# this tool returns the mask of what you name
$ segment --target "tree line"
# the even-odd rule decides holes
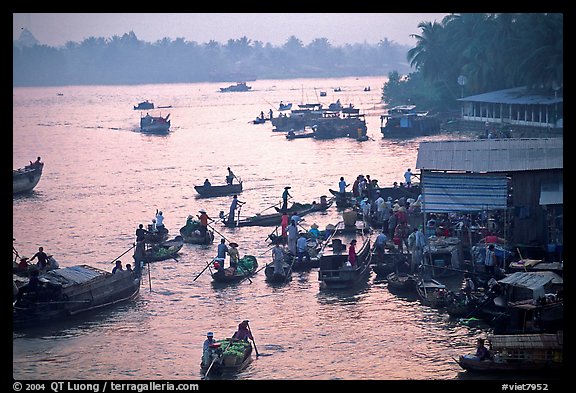
[[[383,88],[383,101],[391,106],[411,103],[428,109],[447,110],[459,107],[456,99],[466,96],[515,87],[525,86],[551,93],[562,94],[563,82],[563,14],[557,13],[465,13],[448,15],[440,22],[421,22],[418,26],[422,33],[413,35],[417,41],[416,45],[407,52],[407,60],[414,71],[406,75],[397,71],[390,72]]]
[[[306,77],[370,76],[385,75],[394,69],[409,73],[410,67],[406,60],[406,54],[410,47],[385,39],[374,45],[363,43],[334,46],[325,38],[314,39],[307,46],[295,36],[291,36],[282,46],[276,46],[244,37],[229,40],[224,44],[212,40],[203,44],[181,38],[173,39],[165,38],[152,43],[139,40],[132,31],[121,36],[88,38],[80,42],[68,42],[62,47],[52,47],[45,45],[19,45],[16,40],[13,44],[13,86],[41,86],[113,84],[177,83],[216,81],[235,81],[261,79],[282,79]]]

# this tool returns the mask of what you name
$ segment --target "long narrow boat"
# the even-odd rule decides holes
[[[230,227],[257,226],[277,226],[281,225],[282,217],[282,213],[278,212],[263,215],[259,214],[252,216],[240,219],[232,223],[225,221],[225,225]],[[303,205],[303,208],[299,209],[288,210],[288,214],[297,214],[301,217],[307,214],[326,210],[333,204],[333,199],[329,199],[325,204],[319,203],[314,203]]]
[[[13,195],[25,193],[32,191],[36,186],[40,180],[42,174],[44,163],[38,163],[40,164],[26,166],[15,170],[13,170]]]
[[[251,363],[252,359],[252,343],[244,340],[237,340],[230,338],[223,340],[218,340],[210,346],[211,356],[212,362],[205,364],[202,359],[200,365],[201,370],[205,377],[213,375],[219,375],[235,373],[241,371]]]
[[[21,299],[14,304],[13,311],[13,324],[20,327],[36,325],[49,321],[61,320],[74,315],[109,306],[132,299],[139,293],[140,283],[140,276],[135,272],[123,271],[115,274],[101,269],[86,265],[77,265],[48,271],[40,276],[40,289],[36,292],[24,293]]]
[[[489,348],[491,355],[490,359],[480,361],[474,354],[461,355],[456,361],[464,370],[476,372],[504,372],[508,373],[527,372],[533,373],[539,371],[548,373],[555,370],[560,370],[563,365],[563,331],[559,331],[555,334],[528,334],[494,335],[488,337]]]
[[[212,185],[208,186],[202,185],[197,185],[193,187],[199,195],[203,197],[213,197],[229,195],[238,194],[242,192],[243,188],[242,180],[238,183],[222,185]]]
[[[366,230],[355,225],[351,227],[344,227],[335,231],[327,241],[320,255],[320,268],[318,274],[318,279],[321,283],[321,288],[326,289],[348,289],[356,286],[363,282],[368,276],[370,272],[370,247],[371,249],[370,235]],[[357,263],[355,267],[347,266],[348,256],[348,246],[353,239],[357,241]]]

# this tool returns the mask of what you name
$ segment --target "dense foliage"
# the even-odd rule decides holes
[[[150,44],[140,40],[131,32],[111,39],[91,37],[79,43],[69,41],[64,47],[58,48],[38,44],[25,46],[13,43],[13,86],[24,86],[107,84],[178,83],[210,81],[234,81],[260,79],[283,79],[288,78],[386,75],[391,70],[410,71],[406,56],[409,47],[385,39],[374,45],[364,44],[350,44],[340,47],[332,46],[326,38],[318,38],[305,45],[293,35],[280,48],[244,37],[229,40],[224,44],[213,41],[202,44],[186,41],[182,37],[174,40],[166,38]]]
[[[383,88],[383,100],[391,106],[410,103],[431,109],[444,110],[456,107],[458,97],[521,86],[547,90],[560,90],[563,85],[563,14],[508,13],[498,14],[468,13],[448,15],[440,22],[421,22],[418,26],[421,30],[420,34],[414,36],[417,40],[416,46],[408,51],[407,59],[415,71],[402,79],[397,72],[389,72],[389,80]],[[465,78],[464,86],[457,83],[460,75]]]

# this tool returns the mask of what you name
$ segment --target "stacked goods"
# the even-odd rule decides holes
[[[226,366],[233,366],[239,364],[243,361],[246,351],[251,344],[246,341],[237,341],[222,340],[218,341],[225,347],[223,354],[223,361]]]
[[[245,255],[245,256],[240,259],[239,259],[238,263],[237,270],[239,274],[246,274],[254,271],[257,265],[255,256],[249,255]]]

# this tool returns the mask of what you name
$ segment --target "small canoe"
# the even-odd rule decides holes
[[[227,374],[239,372],[251,363],[252,359],[252,346],[251,342],[243,340],[237,340],[229,338],[223,340],[218,340],[215,344],[210,347],[212,354],[211,359],[213,359],[210,363],[206,364],[201,361],[200,365],[202,373],[206,378],[206,376]]]
[[[292,278],[292,264],[284,262],[282,267],[283,269],[282,273],[279,274],[274,272],[275,270],[274,266],[274,262],[273,262],[265,266],[265,271],[266,281],[270,283],[284,283],[290,281]]]
[[[161,261],[174,258],[176,257],[183,246],[184,242],[182,236],[176,236],[174,239],[157,244],[151,246],[144,251],[144,255],[143,260],[146,263]]]
[[[255,256],[250,255],[246,255],[238,260],[237,269],[227,268],[221,268],[214,272],[212,274],[213,281],[219,283],[237,283],[243,280],[252,276],[255,272],[258,266],[257,259]]]

